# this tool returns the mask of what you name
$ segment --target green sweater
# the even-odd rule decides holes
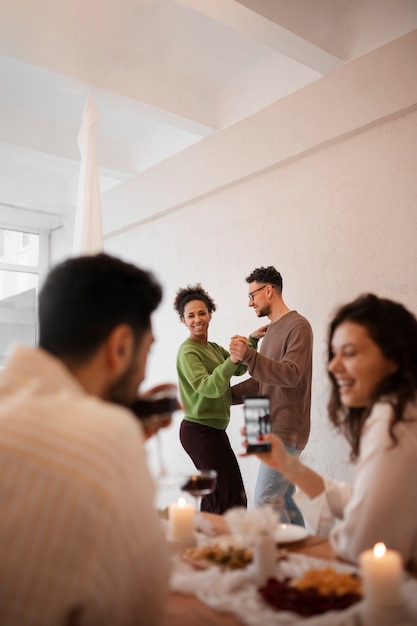
[[[177,356],[177,369],[180,395],[185,414],[184,420],[202,424],[222,430],[225,430],[229,422],[231,400],[230,377],[243,375],[247,371],[247,367],[241,364],[233,364],[228,351],[218,344],[211,342],[203,344],[187,338],[180,347]]]

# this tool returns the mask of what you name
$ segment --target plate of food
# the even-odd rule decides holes
[[[303,559],[298,559],[292,554],[288,561],[282,562],[280,579],[270,578],[265,585],[259,588],[258,592],[263,601],[271,608],[277,611],[290,611],[302,617],[308,617],[332,611],[337,611],[346,609],[362,599],[362,581],[356,569],[352,566],[332,562],[331,566],[324,562],[320,563],[314,563],[313,567],[304,567],[312,561]]]
[[[224,545],[214,542],[207,545],[190,547],[183,553],[182,557],[184,561],[190,564],[197,569],[206,569],[213,566],[218,566],[223,569],[243,569],[252,562],[253,558],[252,550],[242,546],[234,545]]]
[[[266,584],[258,590],[264,601],[275,610],[282,610],[291,611],[304,617],[322,614],[331,610],[343,610],[362,599],[362,581],[356,573],[346,572],[339,572],[330,567],[326,567],[322,569],[309,569],[301,578],[278,580],[271,577]]]
[[[221,536],[204,545],[190,547],[183,552],[182,559],[197,569],[206,569],[213,566],[217,566],[223,569],[243,569],[253,562],[253,548],[246,545],[241,541],[232,536]],[[285,559],[289,553],[285,550],[276,549],[276,556],[277,560]]]
[[[275,531],[274,536],[275,542],[279,544],[282,543],[291,543],[300,541],[306,538],[308,534],[307,530],[302,526],[290,524],[279,524]]]

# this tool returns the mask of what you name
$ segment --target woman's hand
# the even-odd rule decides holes
[[[286,451],[282,440],[272,433],[263,434],[263,442],[269,442],[271,445],[271,450],[259,453],[254,453],[260,460],[274,469],[284,474],[285,476],[286,461],[287,463],[288,458],[293,459]],[[246,429],[242,428],[242,434],[246,436]],[[248,446],[246,439],[243,443],[244,447]]]
[[[279,471],[285,475],[286,465],[287,461],[292,458],[285,449],[284,445],[281,439],[272,433],[266,433],[263,437],[263,441],[271,443],[271,448],[270,452],[264,452],[260,454],[257,454],[258,458],[271,467],[276,470]]]
[[[319,496],[325,489],[325,482],[321,475],[320,475],[306,466],[297,458],[287,452],[281,439],[271,433],[267,433],[263,438],[265,442],[271,443],[271,448],[270,452],[254,453],[264,463],[268,465],[273,469],[281,473],[292,483],[297,486],[311,498]],[[244,427],[241,432],[244,436],[246,433]],[[247,448],[246,439],[243,444]]]
[[[259,339],[263,338],[269,325],[270,324],[267,324],[252,332],[250,336],[254,339]]]

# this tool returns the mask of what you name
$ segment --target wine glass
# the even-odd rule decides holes
[[[279,496],[273,495],[268,498],[266,504],[268,505],[274,510],[278,517],[278,521],[281,526],[286,526],[291,524],[291,520],[289,515],[285,507],[284,496]]]
[[[160,430],[170,425],[172,421],[172,414],[181,408],[177,398],[177,385],[170,383],[164,383],[153,388],[143,395],[137,398],[132,408],[133,412],[141,419],[147,435],[155,438],[157,459],[158,463],[158,482],[171,482],[163,457],[162,444]]]
[[[196,511],[196,526],[202,525],[202,519],[200,511],[202,496],[210,494],[215,490],[217,481],[217,471],[207,469],[205,470],[197,470],[193,473],[186,476],[183,483],[180,487],[181,490],[191,495],[195,499]]]

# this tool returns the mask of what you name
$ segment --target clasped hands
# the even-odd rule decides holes
[[[229,349],[230,356],[233,363],[237,363],[242,360],[248,347],[250,343],[247,337],[242,336],[238,335],[233,335],[230,342]],[[269,325],[265,325],[251,333],[251,337],[255,339],[259,339],[263,338]]]
[[[229,347],[229,351],[231,359],[231,361],[235,364],[239,363],[242,359],[245,353],[248,346],[249,346],[249,342],[247,338],[243,336],[238,335],[234,335],[231,339]]]

